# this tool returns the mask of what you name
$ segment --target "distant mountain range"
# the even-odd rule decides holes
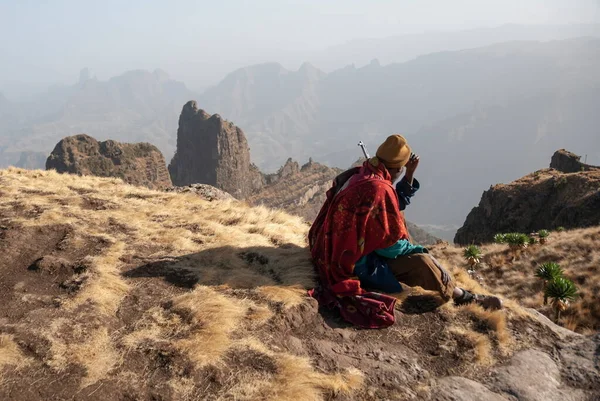
[[[413,59],[421,55],[445,51],[453,51],[486,46],[491,44],[512,41],[546,41],[561,40],[580,37],[600,37],[600,24],[525,25],[513,24],[506,24],[501,26],[481,28],[450,32],[444,31],[402,35],[383,38],[358,39],[330,47],[322,51],[304,55],[303,60],[307,60],[328,72],[338,69],[342,65],[354,64],[358,66],[366,65],[373,59],[377,59],[384,64],[405,62]]]
[[[33,101],[25,103],[12,103],[0,96],[0,167],[18,163],[22,151],[35,151],[48,155],[58,141],[66,136],[82,133],[92,135],[100,140],[112,139],[129,142],[150,142],[159,147],[169,158],[174,154],[178,116],[183,104],[197,95],[187,89],[183,83],[171,80],[165,72],[158,70],[151,72],[138,70],[129,72],[104,82],[94,79],[81,79],[75,85],[53,87]]]
[[[583,155],[588,154],[592,163],[600,162],[600,117],[596,107],[600,102],[600,40],[589,37],[546,42],[520,41],[501,43],[467,50],[447,51],[421,56],[403,63],[384,65],[375,60],[361,68],[350,66],[326,73],[307,63],[296,71],[290,71],[273,62],[235,70],[217,85],[198,95],[187,89],[183,83],[172,80],[163,72],[133,71],[106,81],[83,79],[73,86],[53,88],[34,102],[18,105],[0,96],[0,167],[17,163],[23,150],[49,153],[61,137],[84,132],[97,138],[133,142],[146,141],[157,145],[169,161],[174,151],[178,114],[186,100],[197,99],[199,106],[239,125],[247,135],[253,160],[264,171],[274,171],[290,157],[302,162],[311,157],[330,166],[347,167],[360,155],[356,142],[363,140],[372,152],[387,135],[397,132],[405,134],[422,159],[418,174],[423,186],[408,214],[408,218],[420,225],[447,225],[450,231],[459,226],[484,189],[497,182],[507,182],[547,165],[547,155],[559,148],[567,148]]]
[[[294,73],[274,64],[257,65],[233,72],[220,84],[204,93],[199,102],[210,111],[219,110],[224,117],[234,119],[247,133],[254,160],[263,169],[273,169],[290,156],[303,161],[310,157],[333,166],[347,166],[357,157],[359,150],[356,145],[359,140],[365,141],[373,152],[386,135],[396,132],[404,133],[423,160],[419,173],[423,180],[423,189],[408,217],[419,224],[459,225],[483,191],[493,183],[512,180],[530,171],[545,167],[547,155],[564,146],[600,159],[599,115],[595,110],[600,102],[600,39],[581,38],[551,42],[510,42],[474,49],[426,55],[405,63],[383,66],[375,61],[362,68],[348,67],[326,74],[307,64]]]

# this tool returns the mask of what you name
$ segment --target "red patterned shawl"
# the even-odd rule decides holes
[[[363,256],[376,250],[389,247],[400,239],[409,239],[408,234],[389,172],[376,158],[372,158],[360,167],[346,172],[334,182],[333,186],[327,193],[327,199],[309,232],[309,240],[312,257],[320,278],[320,288],[309,292],[323,305],[339,308],[342,317],[355,325],[366,328],[377,328],[389,326],[394,323],[394,310],[395,298],[382,294],[367,292],[361,288],[359,280],[353,276],[354,265]],[[352,174],[347,187],[336,195],[344,178]]]

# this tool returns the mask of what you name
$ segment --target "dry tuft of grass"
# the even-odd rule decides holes
[[[182,318],[190,327],[189,337],[176,341],[175,346],[187,355],[199,367],[218,361],[231,345],[231,334],[239,325],[241,320],[247,312],[247,306],[238,300],[227,297],[207,287],[198,287],[193,291],[173,300],[172,310]]]
[[[315,401],[321,400],[324,392],[329,392],[334,395],[347,394],[362,387],[364,381],[364,377],[362,373],[356,369],[349,369],[345,372],[331,375],[320,373],[310,369],[310,362],[308,359],[290,355],[284,355],[278,359],[279,374],[276,377],[269,391],[272,400],[298,400],[298,399]]]
[[[89,271],[87,283],[77,295],[64,305],[70,308],[78,306],[87,301],[93,302],[101,313],[108,315],[114,314],[118,308],[122,299],[129,292],[129,285],[125,282],[121,276],[119,267],[121,263],[119,259],[124,253],[126,246],[124,242],[119,242],[113,241],[111,245],[99,255],[93,257],[89,257],[84,260],[85,264],[94,267]],[[104,238],[108,242],[112,240]]]
[[[478,305],[472,304],[460,307],[460,312],[473,320],[480,331],[484,331],[489,337],[495,341],[499,351],[502,356],[510,356],[514,350],[515,343],[514,339],[508,329],[507,322],[506,312],[501,310],[493,311],[486,310]]]
[[[495,360],[493,356],[492,347],[491,343],[488,337],[483,334],[477,332],[460,326],[452,326],[448,328],[448,332],[454,337],[467,343],[469,348],[471,349],[471,353],[463,355],[464,358],[470,358],[477,364],[483,366],[488,366],[494,364]]]
[[[24,356],[19,347],[14,340],[13,336],[6,334],[0,334],[0,374],[5,366],[12,366],[18,369],[24,367],[28,363],[28,359]]]
[[[360,389],[364,386],[364,374],[356,369],[350,368],[340,372],[329,374],[318,372],[311,368],[311,363],[308,358],[272,351],[256,340],[250,339],[236,343],[235,352],[244,352],[244,350],[251,350],[255,352],[257,358],[269,358],[275,363],[275,368],[271,373],[254,374],[250,377],[246,376],[238,377],[236,382],[226,393],[224,399],[251,400],[257,399],[274,401],[278,400],[287,401],[301,400],[318,401],[340,395],[349,394]]]
[[[113,339],[109,336],[107,327],[102,327],[94,332],[87,334],[84,342],[69,345],[70,359],[86,368],[86,375],[80,385],[84,388],[97,382],[105,378],[109,372],[121,363],[122,355],[115,349]]]
[[[257,293],[262,296],[271,301],[280,303],[284,305],[284,307],[288,309],[301,304],[306,298],[306,291],[304,288],[294,287],[265,286],[257,288]]]
[[[81,365],[85,370],[85,376],[80,383],[80,387],[84,388],[105,378],[107,374],[121,363],[122,355],[116,347],[114,339],[109,333],[107,327],[87,328],[83,323],[76,323],[64,318],[53,320],[49,328],[40,328],[37,334],[41,335],[50,343],[50,351],[48,356],[44,359],[44,363],[57,373],[61,374],[72,364]]]

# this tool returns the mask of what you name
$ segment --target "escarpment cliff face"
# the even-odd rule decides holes
[[[190,101],[184,105],[179,121],[179,127],[177,133],[177,151],[169,166],[169,172],[174,185],[181,186],[199,183],[211,185],[227,192],[239,199],[245,198],[264,185],[264,177],[250,161],[250,151],[244,132],[232,123],[223,119],[217,114],[211,115],[198,108],[195,101]]]
[[[588,165],[579,162],[579,157],[562,149],[554,154],[550,169],[539,170],[509,184],[498,184],[483,193],[479,206],[475,207],[467,217],[464,225],[457,232],[454,241],[459,244],[490,242],[495,234],[513,231],[528,232],[559,227],[572,228],[588,227],[600,224],[600,168]]]
[[[62,139],[55,147],[46,162],[46,169],[53,169],[61,173],[68,173],[80,175],[90,175],[104,177],[118,177],[130,184],[144,186],[153,189],[163,189],[171,186],[171,182],[162,153],[153,145],[146,143],[138,143],[132,144],[122,143],[111,140],[100,142],[88,135],[80,134]]]

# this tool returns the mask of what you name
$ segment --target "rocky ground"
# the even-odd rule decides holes
[[[304,295],[316,283],[304,240],[308,226],[299,218],[262,208],[253,208],[228,200],[207,201],[193,194],[166,193],[126,185],[120,180],[13,169],[0,172],[0,399],[15,400],[63,399],[84,400],[411,400],[594,400],[600,397],[600,336],[582,336],[555,325],[538,313],[507,299],[505,311],[487,312],[476,306],[438,305],[435,297],[417,290],[406,291],[397,306],[397,324],[385,330],[356,330]],[[486,292],[459,268],[452,269],[464,287]]]

